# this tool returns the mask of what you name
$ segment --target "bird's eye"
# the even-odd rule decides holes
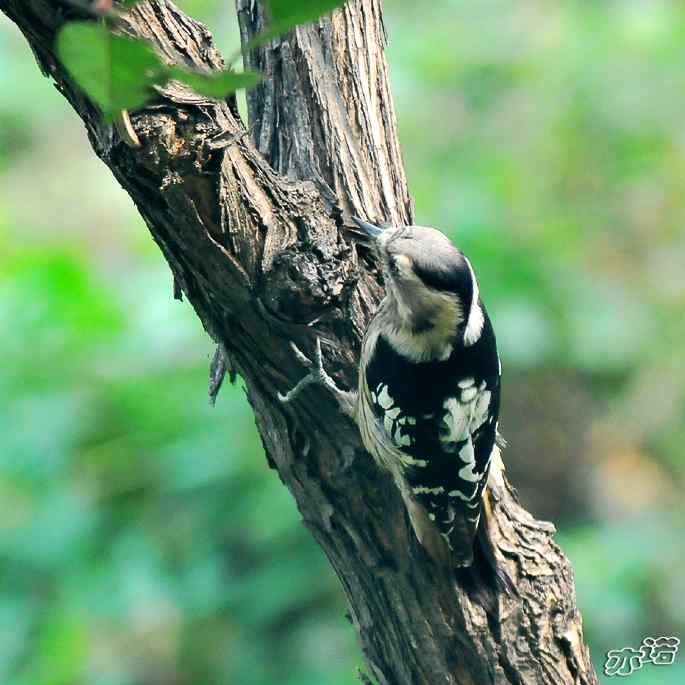
[[[399,259],[396,255],[389,260],[389,264],[390,270],[393,275],[399,275],[401,271],[399,263]]]

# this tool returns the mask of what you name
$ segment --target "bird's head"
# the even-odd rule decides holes
[[[484,322],[484,315],[475,274],[469,261],[444,234],[434,228],[415,226],[407,226],[383,228],[355,218],[358,227],[368,238],[382,266],[387,295],[395,304],[398,317],[406,328],[417,334],[426,334],[428,338],[460,338],[465,346],[473,345],[480,337]]]

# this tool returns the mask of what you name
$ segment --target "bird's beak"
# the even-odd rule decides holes
[[[373,224],[366,222],[359,218],[354,215],[352,218],[364,234],[370,238],[375,240],[377,238],[383,233],[383,229]]]

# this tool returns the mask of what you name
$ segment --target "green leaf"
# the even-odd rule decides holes
[[[112,34],[104,25],[90,22],[68,24],[60,33],[57,40],[57,50],[62,62],[76,82],[98,105],[107,119],[111,119],[122,110],[140,108],[153,96],[153,84],[164,84],[171,78],[185,83],[199,94],[219,100],[240,89],[253,87],[261,81],[261,75],[256,72],[244,72],[238,73],[230,71],[203,74],[165,65],[148,44],[143,41]]]
[[[285,32],[297,26],[314,20],[326,14],[343,5],[345,0],[266,0],[266,5],[271,21],[270,31]]]
[[[151,96],[151,85],[168,79],[168,69],[159,59],[150,46],[144,42],[112,34],[104,25],[90,22],[68,23],[57,37],[57,52],[62,62],[74,80],[98,105],[108,118],[125,109],[135,109],[145,104]]]
[[[219,72],[206,74],[191,72],[178,68],[171,68],[170,77],[187,85],[199,94],[216,99],[222,99],[240,89],[249,89],[255,86],[260,82],[262,77],[259,73],[250,71],[237,73],[228,70]]]
[[[266,29],[252,38],[233,58],[229,59],[229,63],[233,64],[244,54],[269,42],[278,36],[289,31],[297,26],[314,20],[342,6],[346,0],[264,0],[270,20],[269,25]]]

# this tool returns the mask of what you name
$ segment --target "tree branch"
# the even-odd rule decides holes
[[[380,684],[596,683],[575,603],[572,569],[552,538],[553,526],[536,521],[519,506],[510,485],[500,482],[494,539],[516,583],[519,596],[500,599],[498,621],[490,618],[445,574],[420,556],[408,554],[413,540],[398,491],[363,450],[356,427],[344,417],[322,389],[309,387],[296,402],[284,408],[276,394],[288,390],[305,373],[287,344],[292,339],[308,354],[313,349],[315,333],[323,338],[327,368],[342,386],[356,386],[356,355],[365,326],[382,293],[373,269],[341,238],[340,229],[352,213],[393,224],[410,222],[412,212],[400,153],[383,48],[385,38],[379,0],[351,0],[344,9],[247,55],[246,66],[264,71],[266,81],[248,96],[252,140],[233,103],[210,101],[175,83],[162,89],[156,102],[130,116],[142,147],[130,149],[62,70],[53,51],[55,33],[77,10],[56,0],[0,0],[0,8],[22,29],[44,73],[50,76],[84,121],[93,148],[132,197],[169,264],[174,277],[208,331],[244,379],[268,459],[295,498],[304,521],[325,552],[342,584],[371,674]],[[150,0],[137,5],[120,23],[124,32],[148,38],[166,60],[212,70],[224,66],[208,31],[165,0]],[[264,25],[264,11],[256,0],[235,0],[244,42]]]

